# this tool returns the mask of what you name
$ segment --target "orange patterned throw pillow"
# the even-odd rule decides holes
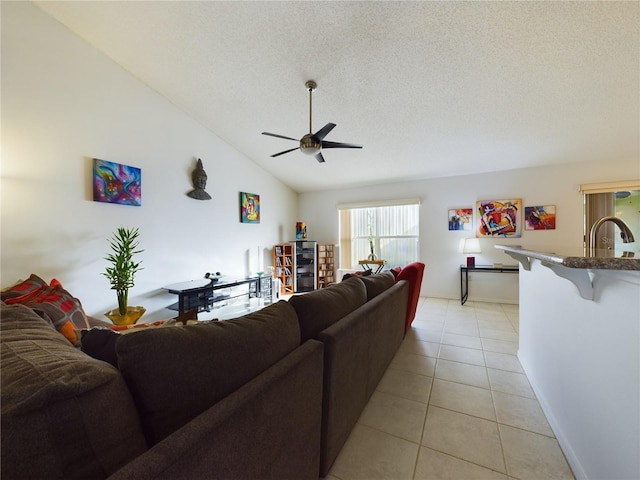
[[[39,277],[33,274],[29,278],[29,279],[16,284],[1,292],[1,299],[6,302],[10,299],[18,297],[22,297],[27,298],[43,288],[43,287],[47,287],[47,283]]]
[[[75,330],[89,328],[88,322],[80,301],[63,288],[62,284],[54,278],[49,285],[38,276],[31,274],[30,278],[2,292],[2,300],[8,304],[21,304],[29,307],[42,317],[47,320],[74,345],[79,341]]]

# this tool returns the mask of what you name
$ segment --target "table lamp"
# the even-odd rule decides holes
[[[463,251],[464,254],[470,254],[481,253],[481,247],[480,249],[479,239],[475,238],[469,238],[465,239],[464,238]],[[475,267],[475,256],[467,256],[466,263],[467,267]]]

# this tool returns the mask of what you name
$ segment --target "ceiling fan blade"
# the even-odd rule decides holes
[[[300,140],[289,137],[277,134],[266,132],[262,132],[263,135],[266,135],[279,138],[286,139],[298,142]]]
[[[320,152],[315,155],[316,160],[320,163],[324,163],[325,161],[325,160],[321,152]]]
[[[287,153],[294,151],[299,149],[299,147],[295,147],[297,148],[294,148],[277,153],[273,155],[270,156],[273,158],[274,158]]]
[[[322,142],[322,148],[349,148],[360,149],[364,147],[361,145],[346,143],[323,141]]]
[[[319,130],[314,136],[319,140],[322,141],[323,139],[336,125],[332,123],[327,123],[324,127]]]

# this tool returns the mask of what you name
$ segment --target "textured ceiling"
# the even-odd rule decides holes
[[[640,2],[367,2],[212,2],[162,1],[126,2],[43,2],[36,4],[266,170],[299,192],[562,163],[640,158]],[[324,165],[297,151],[272,159],[269,155],[296,146],[295,142],[261,135],[262,130],[298,138],[308,132],[308,94],[304,85],[309,78],[319,83],[313,98],[313,131],[330,122],[338,124],[325,140],[363,144],[363,150],[324,150]],[[193,152],[205,161],[209,160],[207,152]]]

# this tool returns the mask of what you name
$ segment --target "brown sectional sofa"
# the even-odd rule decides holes
[[[363,279],[355,277],[328,288],[294,297],[236,319],[177,327],[146,328],[117,338],[113,343],[118,368],[81,352],[27,306],[3,304],[0,311],[1,377],[1,468],[3,478],[80,478],[143,479],[148,478],[301,479],[325,476],[403,339],[409,285],[404,281],[396,282],[391,272]]]
[[[103,478],[147,449],[145,441],[133,400],[123,379],[114,367],[93,359],[72,346],[68,341],[28,307],[20,305],[4,306],[0,309],[1,413],[1,470],[3,478],[12,479],[74,478]]]
[[[408,296],[408,283],[403,281],[397,283],[390,272],[366,277],[352,277],[335,286],[306,295],[292,297],[289,302],[295,307],[303,332],[307,332],[308,338],[314,338],[324,343],[324,370],[322,427],[320,475],[325,477],[404,338],[404,327]]]

